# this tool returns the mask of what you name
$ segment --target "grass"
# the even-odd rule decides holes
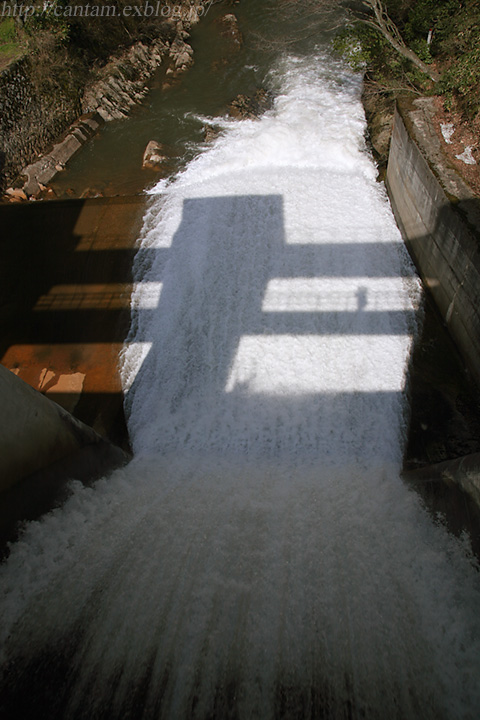
[[[4,70],[10,63],[19,57],[24,53],[24,48],[23,43],[18,40],[15,24],[13,18],[8,18],[0,20],[0,71]]]

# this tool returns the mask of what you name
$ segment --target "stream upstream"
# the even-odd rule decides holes
[[[215,122],[226,116],[228,105],[240,94],[251,96],[262,87],[275,93],[275,81],[270,70],[285,51],[306,53],[319,42],[328,41],[329,27],[335,23],[330,19],[326,23],[313,0],[305,0],[301,4],[286,2],[263,2],[218,3],[212,6],[201,22],[193,27],[190,41],[195,51],[193,67],[172,83],[165,75],[166,64],[161,66],[152,80],[151,90],[143,104],[134,108],[127,119],[106,124],[98,135],[70,161],[66,172],[58,174],[51,184],[59,197],[79,196],[87,189],[107,195],[135,194],[155,185],[159,176],[153,170],[142,170],[142,158],[147,143],[154,139],[172,150],[171,176],[209,146],[205,139],[205,128],[210,127],[221,129],[222,123]],[[225,28],[218,20],[228,12],[235,12],[244,41],[240,47],[222,32]]]

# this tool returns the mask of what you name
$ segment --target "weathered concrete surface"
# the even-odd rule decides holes
[[[386,180],[386,184],[395,216],[411,255],[460,354],[476,383],[480,386],[480,201],[442,155],[438,137],[430,125],[431,116],[428,99],[396,109]],[[423,480],[447,476],[465,490],[480,508],[480,464],[476,455],[473,462],[459,459],[447,465],[426,467],[419,471]]]
[[[90,428],[74,418],[62,408],[32,388],[0,365],[0,395],[2,399],[0,406],[0,493],[19,481],[52,465],[58,461],[72,455],[77,456],[84,447],[102,444],[102,438]],[[112,447],[112,457],[119,463],[126,460],[123,453]]]
[[[124,448],[128,448],[128,438],[123,413],[123,395],[118,370],[118,357],[128,330],[130,319],[129,307],[135,246],[141,227],[146,198],[140,197],[41,202],[0,206],[0,225],[2,229],[0,244],[0,362],[30,385],[55,401],[100,434]]]
[[[417,131],[415,115],[406,111],[396,113],[390,151],[386,183],[396,219],[421,276],[430,291],[441,314],[458,348],[477,383],[480,384],[480,223],[476,224],[480,209],[480,200],[474,196],[453,169],[445,167],[441,179],[432,171],[427,158],[436,148],[433,138],[428,141],[425,129],[421,124],[417,137],[412,137]],[[423,138],[422,149],[426,156],[419,150],[419,143]],[[407,131],[406,123],[411,125]]]
[[[466,456],[429,466],[405,473],[405,476],[408,480],[416,482],[441,480],[447,482],[452,482],[458,485],[475,501],[476,505],[480,508],[480,453],[476,453]]]

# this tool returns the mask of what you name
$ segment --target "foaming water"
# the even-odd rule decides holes
[[[467,548],[429,520],[419,501],[400,481],[406,372],[421,292],[363,140],[365,124],[360,99],[360,79],[321,56],[308,60],[288,59],[276,73],[278,95],[273,109],[258,121],[222,121],[224,133],[151,203],[136,263],[137,285],[132,304],[132,330],[122,360],[135,460],[91,489],[78,486],[65,507],[28,528],[3,569],[2,634],[5,682],[28,683],[54,665],[61,677],[50,698],[49,717],[74,718],[475,718],[480,704],[480,582]]]

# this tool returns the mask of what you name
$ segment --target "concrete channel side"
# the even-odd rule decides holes
[[[396,109],[386,180],[386,185],[396,220],[420,276],[429,290],[442,317],[464,361],[476,383],[480,385],[480,233],[475,223],[480,201],[476,197],[455,196],[445,190],[424,154],[425,150],[417,138],[413,140],[415,116],[403,108]],[[412,479],[424,480],[439,478],[458,483],[480,506],[480,464],[478,456],[469,456],[413,472]],[[457,187],[463,186],[460,180]]]
[[[130,325],[130,295],[133,285],[132,267],[137,250],[136,245],[146,208],[145,197],[135,196],[0,205],[0,363],[32,387],[48,397],[108,440],[128,451],[128,436],[123,413],[123,393],[117,361]]]
[[[427,161],[407,130],[404,120],[397,109],[395,117],[386,179],[386,183],[396,220],[421,277],[429,289],[448,329],[476,382],[480,385],[480,235],[462,216],[462,211],[456,208],[458,199],[450,199],[432,171]],[[479,202],[472,199],[471,203]]]
[[[1,460],[0,491],[6,490],[16,483],[35,473],[52,465],[59,460],[77,453],[86,446],[95,445],[101,446],[104,442],[98,434],[75,418],[57,404],[34,389],[0,365],[0,396],[2,400],[0,407],[0,456]],[[120,464],[127,458],[120,450],[111,445],[111,456],[113,464]]]
[[[129,457],[128,435],[123,412],[123,393],[117,361],[129,327],[133,261],[146,207],[145,197],[135,196],[0,205],[0,561],[8,552],[7,543],[15,539],[24,521],[36,519],[65,499],[69,491],[68,480],[73,479],[89,484],[125,463]]]

